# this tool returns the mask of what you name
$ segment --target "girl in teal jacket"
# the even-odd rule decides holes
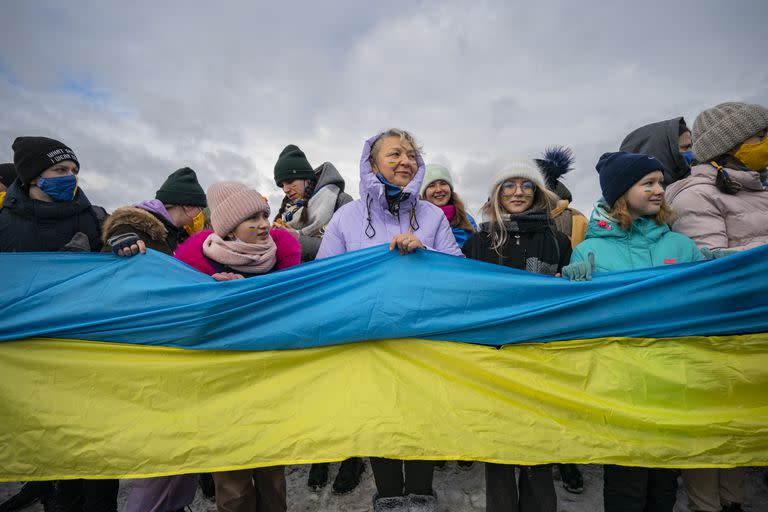
[[[597,165],[603,197],[597,202],[589,223],[585,240],[574,249],[570,265],[563,268],[562,275],[573,280],[589,280],[592,272],[609,272],[697,261],[705,259],[693,241],[685,236],[671,231],[668,225],[672,218],[672,211],[664,202],[663,167],[659,161],[646,155],[623,152],[603,154]],[[618,512],[652,510],[662,512],[672,512],[676,500],[677,473],[670,469],[631,467],[604,465],[604,512]]]
[[[696,261],[704,259],[694,242],[686,236],[671,231],[667,223],[659,224],[656,216],[652,217],[639,217],[632,222],[629,229],[622,229],[621,223],[611,215],[611,209],[602,197],[595,205],[588,226],[585,240],[575,248],[571,258],[571,263],[583,261],[587,263],[589,252],[594,255],[594,272],[610,272]]]
[[[664,201],[663,176],[661,163],[653,157],[625,152],[605,153],[597,164],[603,196],[596,204],[589,222],[585,240],[574,249],[571,259],[571,264],[563,269],[563,275],[574,280],[582,280],[592,272],[610,272],[697,261],[705,259],[695,244],[690,238],[670,230],[669,223],[672,219],[672,211]]]

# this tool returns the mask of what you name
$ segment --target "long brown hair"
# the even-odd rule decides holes
[[[606,211],[607,215],[614,219],[623,231],[629,231],[633,224],[633,219],[629,211],[629,207],[625,194],[615,201],[614,205]],[[660,210],[656,215],[650,218],[658,225],[670,224],[674,220],[675,216],[673,211],[669,205],[663,199]]]
[[[742,188],[741,184],[731,179],[727,172],[726,167],[735,170],[746,170],[742,163],[735,157],[728,154],[723,154],[709,161],[709,164],[716,168],[716,180],[715,185],[720,191],[726,194],[733,195],[739,192]]]
[[[454,206],[456,210],[454,218],[450,223],[450,226],[456,228],[463,229],[471,233],[475,232],[475,229],[470,222],[467,214],[465,205],[459,196],[455,193],[451,186],[451,195],[448,203]],[[426,201],[426,188],[424,192],[420,198]]]
[[[451,204],[456,208],[456,213],[454,218],[450,225],[456,228],[463,229],[471,233],[475,231],[475,230],[469,220],[464,203],[455,192],[451,191],[451,198],[448,203]]]

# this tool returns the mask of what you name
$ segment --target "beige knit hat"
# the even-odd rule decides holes
[[[270,209],[266,199],[257,191],[241,183],[233,181],[226,181],[212,184],[207,190],[207,198],[211,213],[211,222],[214,232],[223,239],[236,228],[238,224],[260,212],[264,211],[269,215]]]
[[[724,154],[733,149],[747,139],[768,127],[768,108],[759,105],[739,102],[727,102],[705,110],[698,115],[692,126],[693,151],[698,161],[705,162]]]

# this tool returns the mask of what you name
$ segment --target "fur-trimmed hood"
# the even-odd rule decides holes
[[[128,226],[133,229],[145,233],[154,240],[163,241],[167,238],[169,233],[168,229],[161,220],[153,214],[143,209],[130,206],[117,208],[108,218],[105,222],[102,231],[102,241],[104,242],[111,237],[119,226]]]

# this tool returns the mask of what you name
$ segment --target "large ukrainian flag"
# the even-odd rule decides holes
[[[768,464],[768,247],[714,261],[597,276],[592,282],[576,283],[424,251],[404,257],[377,247],[247,280],[219,283],[158,252],[124,260],[110,255],[0,254],[0,480],[135,477],[343,459],[351,455],[422,459],[460,459],[529,464],[552,462],[607,463],[661,467],[719,467]]]

